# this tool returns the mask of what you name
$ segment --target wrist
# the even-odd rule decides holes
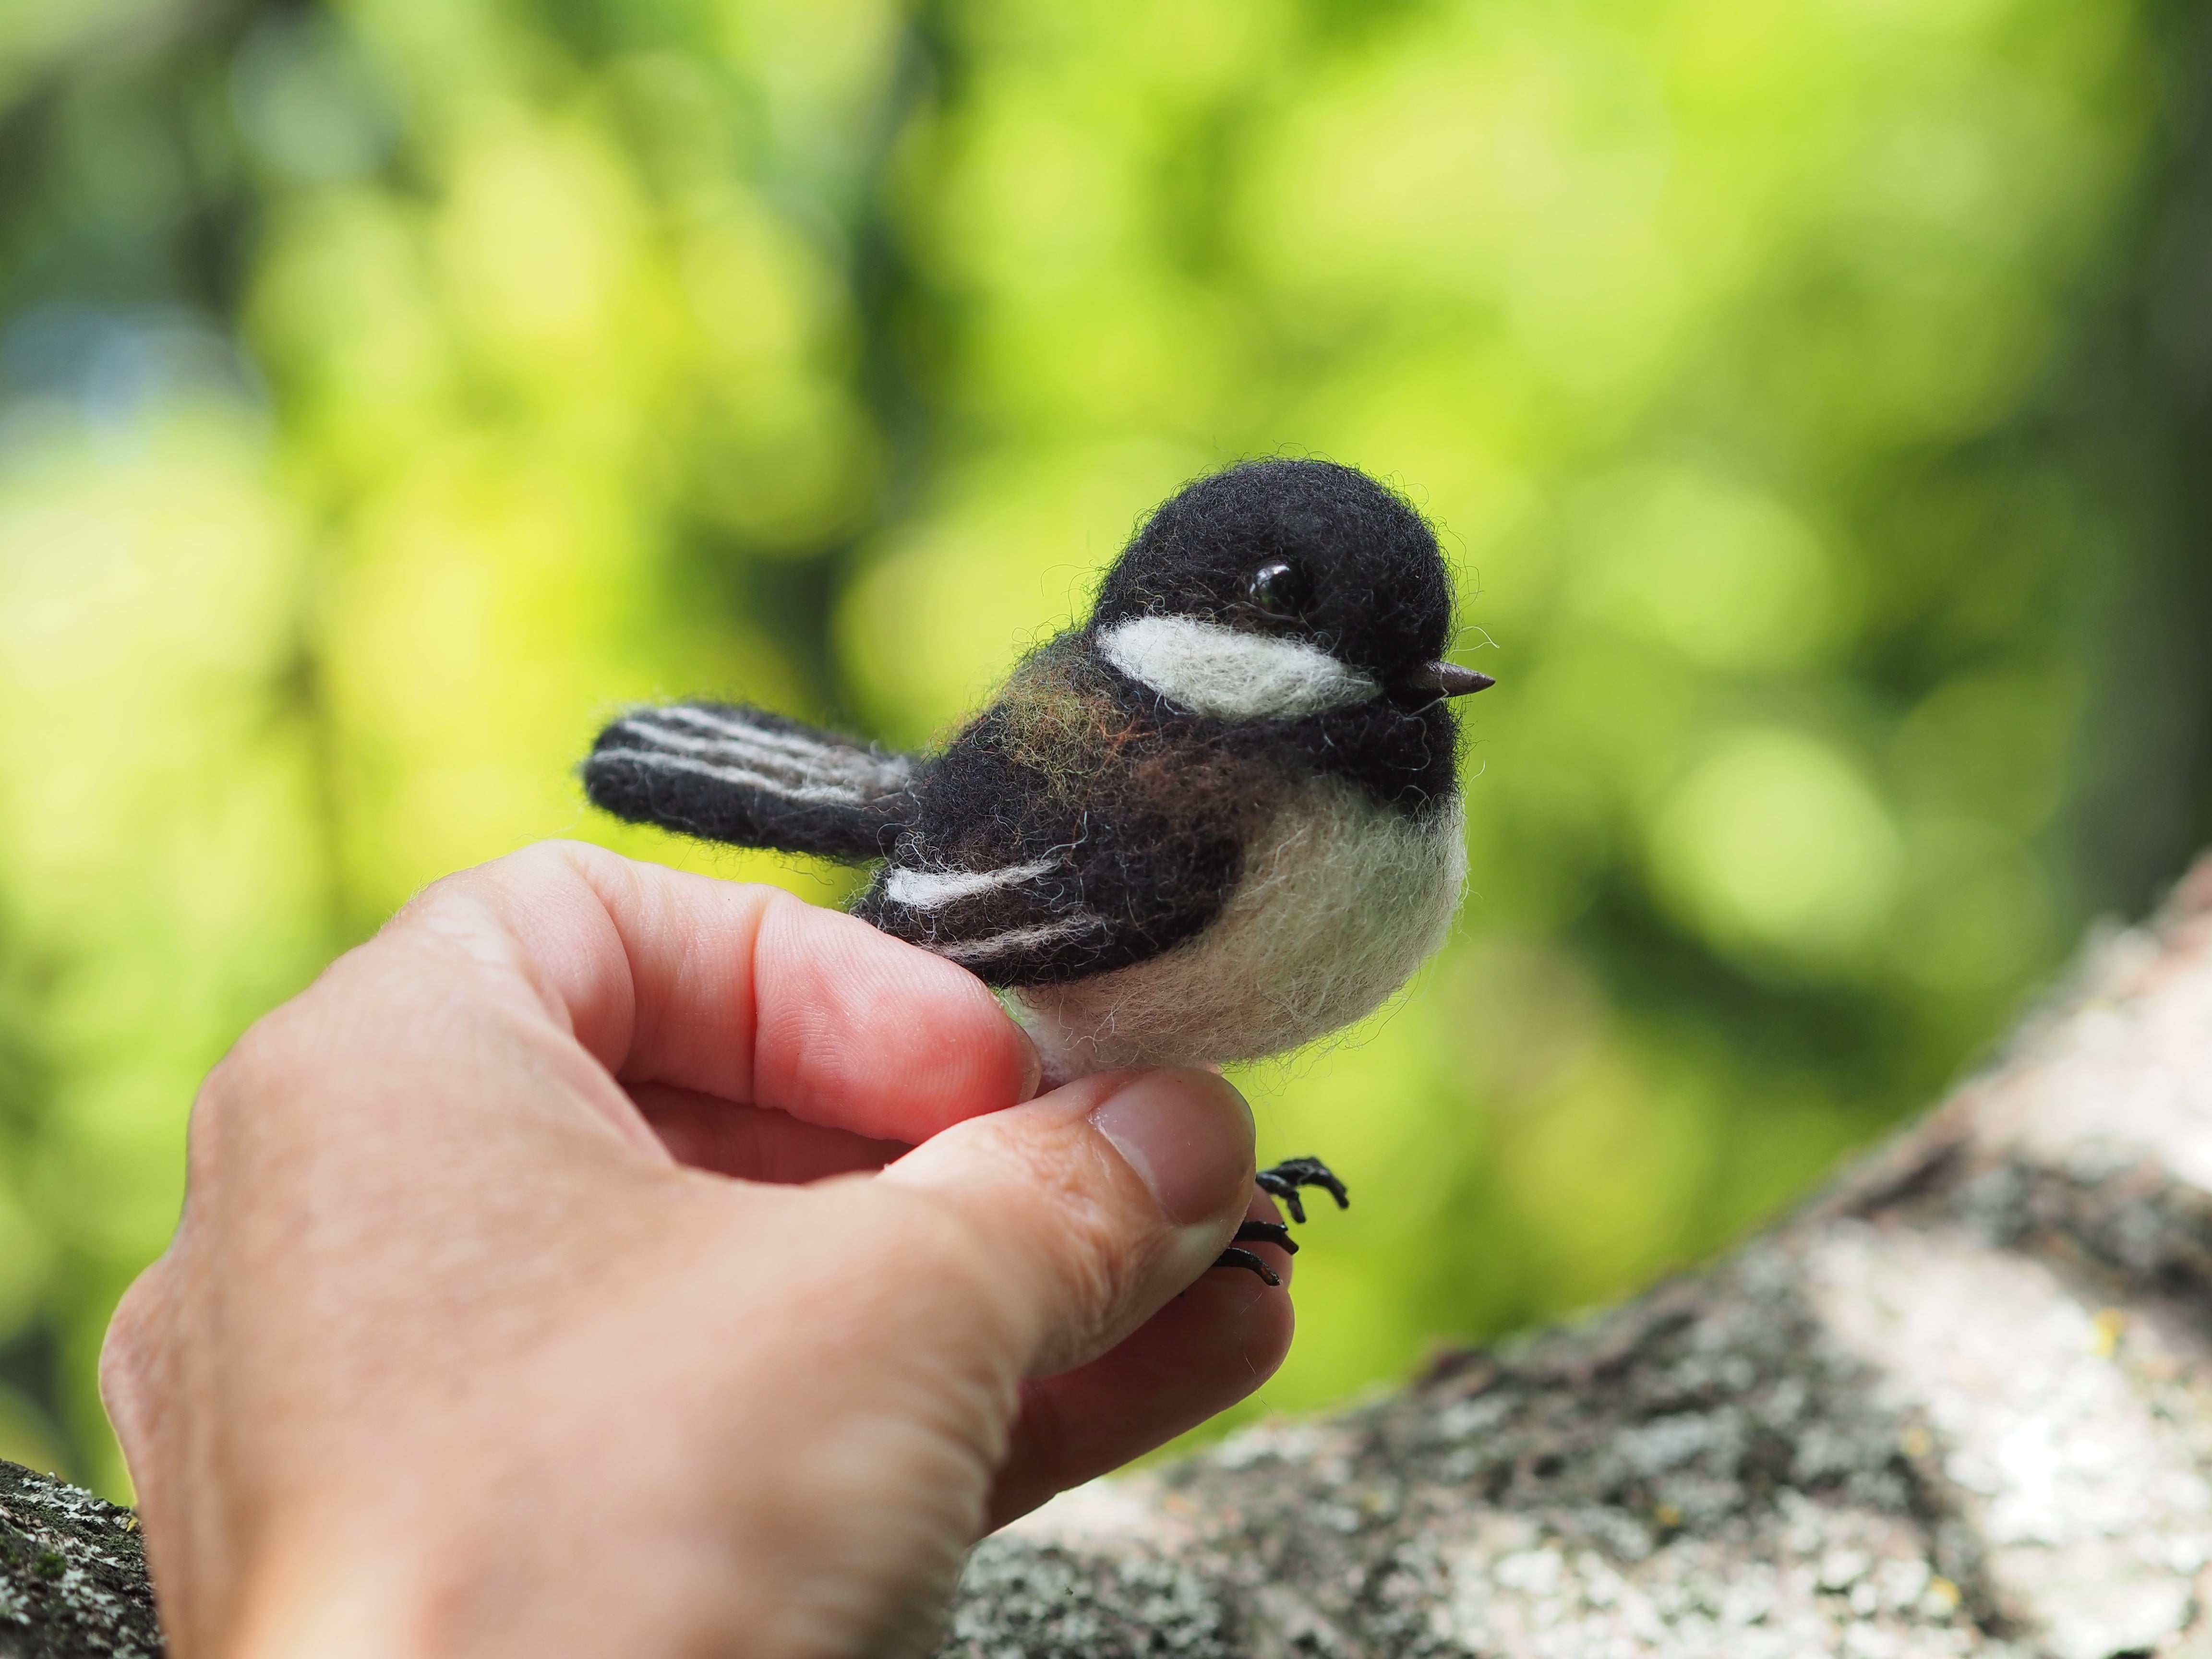
[[[681,1555],[629,1561],[596,1592],[573,1577],[539,1571],[544,1553],[513,1532],[478,1534],[483,1549],[459,1538],[435,1541],[410,1559],[357,1535],[331,1549],[285,1549],[254,1571],[219,1630],[188,1644],[173,1635],[172,1653],[179,1659],[526,1659],[551,1653],[623,1656],[623,1659],[739,1650],[767,1659],[822,1652],[782,1630],[774,1604],[737,1610],[726,1563],[707,1587],[690,1576]],[[733,1644],[731,1632],[743,1632],[751,1645]]]
[[[197,1659],[292,1659],[310,1653],[320,1659],[436,1659],[448,1650],[437,1638],[430,1610],[438,1599],[396,1561],[377,1565],[346,1552],[310,1552],[295,1548],[283,1551],[252,1573],[226,1620],[228,1628],[191,1650]]]

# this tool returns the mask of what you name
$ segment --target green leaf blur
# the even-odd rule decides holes
[[[1357,1200],[1305,1229],[1297,1351],[1253,1410],[1311,1408],[1407,1371],[1435,1341],[1488,1335],[1622,1292],[1714,1249],[1944,1084],[2063,957],[2094,900],[2135,897],[2185,841],[2189,805],[2126,805],[2136,837],[2114,852],[2083,827],[2136,774],[2109,734],[2195,693],[2129,658],[2128,596],[2163,592],[2158,463],[2127,444],[2135,346],[2107,337],[2143,282],[2184,100],[2166,77],[2178,14],[2106,0],[354,0],[323,5],[111,0],[0,9],[0,1450],[126,1491],[92,1379],[106,1315],[174,1224],[191,1093],[238,1031],[438,874],[555,834],[837,902],[848,874],[622,830],[585,810],[572,771],[600,719],[633,699],[714,691],[921,744],[970,710],[1024,648],[1072,616],[1141,512],[1191,476],[1252,453],[1323,453],[1392,479],[1436,520],[1461,574],[1466,660],[1501,682],[1468,709],[1471,893],[1455,945],[1390,1011],[1322,1050],[1249,1071],[1266,1153],[1328,1156]]]

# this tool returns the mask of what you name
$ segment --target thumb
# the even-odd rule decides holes
[[[880,1179],[928,1194],[955,1209],[981,1242],[990,1275],[1010,1292],[1030,1376],[1054,1375],[1105,1352],[1196,1280],[1231,1240],[1250,1201],[1255,1166],[1254,1120],[1242,1096],[1218,1074],[1190,1069],[1087,1076],[1030,1103],[954,1124],[887,1168]]]

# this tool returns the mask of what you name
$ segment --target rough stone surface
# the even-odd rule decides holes
[[[1396,1396],[1326,1421],[1259,1425],[1181,1465],[1073,1492],[977,1548],[945,1630],[940,1659],[2212,1659],[2212,860],[2184,884],[2158,923],[2096,944],[2069,992],[2027,1024],[2000,1061],[1789,1220],[1697,1278],[1668,1283],[1629,1305],[1497,1351],[1452,1355]],[[0,1464],[0,1659],[159,1652],[138,1540],[125,1510]]]
[[[0,1462],[0,1659],[75,1659],[92,1656],[149,1659],[162,1651],[140,1538],[133,1515],[67,1484]]]

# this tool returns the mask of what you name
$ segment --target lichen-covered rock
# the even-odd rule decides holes
[[[960,1659],[1035,1659],[1066,1650],[1033,1642],[1011,1616],[1010,1587],[1034,1595],[1046,1563],[1058,1583],[1078,1583],[1090,1626],[1115,1632],[1112,1654],[1183,1651],[1144,1644],[1134,1605],[1115,1598],[1150,1569],[1174,1567],[1187,1605],[1206,1608],[1206,1652],[1237,1656],[1750,1655],[1996,1654],[1976,1618],[1979,1564],[1938,1542],[1945,1515],[1919,1468],[1913,1419],[1884,1398],[1879,1373],[1822,1330],[1803,1261],[1781,1248],[1751,1253],[1705,1282],[1675,1286],[1581,1329],[1543,1338],[1506,1355],[1462,1357],[1395,1398],[1324,1425],[1261,1426],[1174,1468],[1074,1494],[977,1550],[946,1650]]]
[[[64,1482],[0,1462],[0,1659],[155,1659],[163,1650],[135,1516]]]
[[[1176,1659],[1230,1659],[1220,1607],[1212,1585],[1168,1561],[1139,1559],[1120,1565],[1058,1552],[1048,1547],[1013,1554],[978,1557],[965,1577],[969,1597],[954,1614],[951,1638],[953,1650],[994,1656],[1014,1650],[1028,1659],[1140,1659],[1140,1656],[1174,1656]]]

